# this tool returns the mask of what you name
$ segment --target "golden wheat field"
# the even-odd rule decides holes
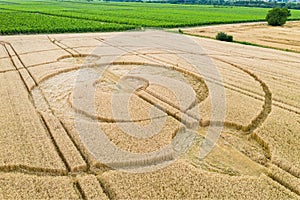
[[[140,32],[118,33],[102,33],[2,36],[0,40],[0,199],[274,199],[300,199],[300,54],[296,53],[220,41],[159,31]],[[237,37],[247,37],[248,25],[226,26],[226,30],[239,30]],[[220,28],[211,28],[198,32],[208,37]],[[292,43],[283,48],[299,51],[299,45]],[[266,45],[277,47],[273,37]],[[222,112],[224,117],[212,118]],[[196,46],[201,48],[201,53],[194,50]],[[276,35],[281,35],[280,27]],[[194,35],[199,30],[191,30]]]

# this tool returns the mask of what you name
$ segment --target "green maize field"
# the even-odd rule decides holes
[[[194,26],[214,24],[231,23],[254,21],[263,21],[267,12],[270,9],[264,8],[232,7],[218,7],[203,5],[185,5],[145,3],[129,3],[107,2],[67,1],[61,1],[47,0],[43,1],[25,0],[12,0],[8,1],[0,1],[0,34],[6,34],[29,33],[58,33],[67,32],[120,31],[132,29],[138,29],[142,27],[169,28]],[[300,10],[291,10],[292,15],[290,19],[300,19]]]

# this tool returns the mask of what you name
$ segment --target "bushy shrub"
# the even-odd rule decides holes
[[[286,8],[273,8],[273,9],[268,11],[268,13],[266,17],[266,19],[269,25],[274,26],[281,26],[285,24],[287,20],[288,17],[291,16],[290,10],[289,10]]]
[[[231,35],[227,35],[227,34],[223,32],[219,32],[216,37],[217,40],[231,42],[233,41],[233,36]]]

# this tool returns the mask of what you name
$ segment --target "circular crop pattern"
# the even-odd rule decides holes
[[[195,42],[185,37],[176,37],[178,43],[172,43],[174,35],[163,32],[156,31],[141,33],[125,33],[107,41],[101,40],[106,49],[110,46],[110,56],[96,56],[105,54],[100,46],[90,55],[80,55],[64,56],[57,59],[57,63],[61,63],[68,68],[40,80],[39,87],[32,92],[37,107],[44,112],[52,111],[63,123],[70,124],[67,129],[79,138],[81,145],[89,155],[93,162],[113,168],[133,172],[152,171],[171,164],[185,152],[192,143],[201,125],[201,120],[199,104],[210,95],[211,99],[212,121],[223,121],[226,110],[221,108],[225,105],[223,86],[204,79],[208,74],[212,74],[218,79],[218,73],[210,59]],[[219,136],[222,126],[208,126],[207,135],[201,146],[199,157],[204,158],[212,149]],[[145,44],[139,45],[142,37]],[[163,42],[161,38],[169,38]],[[47,103],[42,103],[44,98]]]

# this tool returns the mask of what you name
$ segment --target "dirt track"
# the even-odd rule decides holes
[[[295,21],[291,22],[287,22],[283,27],[275,27],[269,26],[265,23],[248,23],[236,24],[220,25],[192,28],[183,29],[184,32],[190,34],[209,37],[214,39],[218,32],[225,32],[233,36],[235,41],[243,42],[247,42],[264,46],[274,48],[285,50],[289,50],[293,51],[300,52],[300,21]]]
[[[300,138],[300,54],[193,37],[188,37],[206,51],[203,55],[195,55],[211,58],[222,78],[220,81],[210,70],[206,60],[199,64],[202,74],[196,74],[191,63],[181,57],[185,54],[196,56],[191,52],[166,51],[162,48],[151,49],[141,43],[138,51],[130,51],[130,46],[126,42],[112,43],[110,39],[119,33],[88,34],[17,36],[1,37],[0,56],[0,91],[1,97],[0,112],[0,199],[65,198],[109,199],[130,198],[254,198],[267,199],[271,196],[280,199],[299,198],[300,164],[299,154]],[[220,123],[209,118],[212,116],[211,101],[214,97],[208,87],[209,83],[224,86],[226,101],[224,125],[221,136],[215,147],[205,159],[198,159],[199,147],[205,137],[209,126],[218,127]],[[159,153],[164,147],[168,148],[176,138],[188,133],[191,129],[196,130],[194,143],[175,160],[176,152],[168,151]],[[153,172],[133,173],[116,170],[112,166],[126,169],[131,167],[139,169],[156,166],[160,168]],[[114,144],[117,149],[122,149],[133,154],[127,157],[115,150],[115,157],[110,155],[109,147],[103,144],[107,140]],[[94,109],[89,104],[81,103],[82,98],[91,97]],[[101,78],[93,76],[93,70],[102,72]],[[208,29],[207,36],[211,35],[217,29]],[[147,154],[147,158],[135,156],[142,153]],[[104,134],[102,136],[95,127],[100,127]],[[167,38],[162,38],[161,44],[169,42]],[[248,31],[248,27],[244,28],[241,24],[238,28]],[[93,94],[89,93],[88,86],[93,88]],[[110,62],[105,71],[100,70]],[[114,57],[117,51],[121,56]],[[107,149],[107,156],[102,153]]]

